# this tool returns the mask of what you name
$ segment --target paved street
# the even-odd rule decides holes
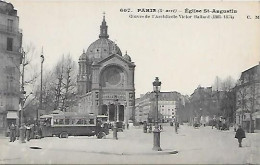
[[[243,141],[243,147],[238,149],[238,142],[234,137],[234,133],[232,130],[228,131],[221,131],[214,129],[212,131],[211,127],[202,127],[198,129],[187,126],[181,126],[178,134],[175,134],[174,127],[164,126],[164,130],[161,134],[161,146],[163,150],[160,152],[152,151],[153,143],[153,138],[152,134],[142,132],[142,128],[135,127],[123,132],[119,132],[119,140],[112,140],[112,133],[105,139],[98,139],[95,137],[70,137],[67,139],[61,139],[54,137],[45,138],[38,140],[32,140],[24,144],[21,144],[17,141],[13,143],[9,143],[7,138],[0,138],[0,163],[48,164],[53,163],[65,164],[78,163],[86,164],[89,163],[116,163],[120,164],[125,163],[129,164],[134,163],[150,164],[152,163],[165,164],[163,163],[178,164],[182,163],[191,164],[189,163],[196,164],[200,163],[205,164],[226,164],[230,163],[235,164],[243,164],[247,163],[258,164],[260,163],[260,133],[246,134],[247,138]],[[29,147],[39,147],[42,149],[32,149]],[[178,151],[177,155],[172,151]]]

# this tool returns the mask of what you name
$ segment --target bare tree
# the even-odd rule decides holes
[[[62,105],[61,109],[65,111],[67,110],[67,108],[73,105],[75,101],[76,87],[76,73],[77,69],[76,68],[76,64],[72,59],[70,55],[67,55],[64,61],[65,66],[64,69],[65,70],[64,75],[63,88],[62,95],[63,93],[62,101]]]
[[[249,112],[248,101],[248,93],[246,88],[244,87],[243,87],[237,90],[237,97],[236,95],[237,101],[237,107],[240,108],[242,115],[241,124],[243,128],[243,125],[244,113]]]
[[[49,88],[53,88],[52,89],[51,91],[55,91],[54,93],[54,97],[55,103],[53,109],[59,109],[63,111],[66,111],[66,109],[74,104],[76,100],[76,80],[77,72],[76,63],[69,54],[65,56],[63,55],[62,57],[57,63],[52,72],[53,77],[53,81],[51,81],[55,83],[50,84]]]
[[[227,78],[222,81],[220,85],[221,85],[220,88],[221,90],[226,91],[230,91],[235,85],[235,80],[230,76],[227,77]]]
[[[220,109],[222,112],[222,117],[223,115],[226,119],[230,119],[227,121],[232,121],[232,123],[234,119],[235,107],[235,91],[233,89],[235,85],[235,80],[230,76],[226,77],[221,83],[221,87],[220,88],[222,92],[223,90],[223,97],[220,98]]]
[[[28,96],[34,95],[33,90],[34,83],[35,83],[39,74],[38,75],[36,67],[37,66],[33,65],[33,61],[35,58],[36,54],[34,45],[31,42],[29,45],[25,45],[23,49],[22,50],[22,66],[21,64],[22,69],[20,69],[21,80],[20,83],[20,88],[23,93],[25,96],[20,101],[21,106],[22,106],[25,111],[28,111],[27,107],[28,107],[31,102],[32,99]],[[21,115],[25,116],[22,112]]]

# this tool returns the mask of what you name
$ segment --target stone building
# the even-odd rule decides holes
[[[0,78],[0,133],[5,132],[9,125],[13,122],[18,124],[18,112],[19,108],[20,88],[20,69],[21,55],[20,51],[22,42],[22,34],[19,28],[19,18],[17,15],[17,10],[15,10],[12,4],[0,0]]]
[[[120,121],[124,121],[126,122],[131,118],[133,118],[133,109],[135,106],[135,91],[134,76],[135,66],[127,52],[123,55],[120,49],[117,44],[109,39],[108,31],[108,27],[104,15],[102,23],[100,27],[100,33],[99,38],[95,41],[88,47],[86,53],[84,50],[79,59],[79,71],[77,79],[79,98],[79,111],[82,113],[92,113],[98,115],[108,115],[109,121],[114,121],[116,115]],[[115,113],[118,111],[120,113]]]
[[[250,116],[252,121],[254,128],[259,130],[260,128],[260,62],[259,64],[243,72],[242,73],[237,85],[236,85],[235,89],[236,93],[236,123],[242,125],[248,131],[249,131],[250,123]]]
[[[184,104],[180,101],[183,99],[182,95],[177,92],[161,92],[159,93],[158,102],[158,113],[159,111],[158,118],[159,116],[161,122],[166,122],[170,121],[174,118],[179,118],[178,110],[180,106],[180,105]],[[153,120],[155,116],[155,93],[151,93],[149,92],[144,95],[141,95],[141,97],[136,99],[135,117],[137,122],[142,122],[150,120]]]

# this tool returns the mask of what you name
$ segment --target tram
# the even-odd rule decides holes
[[[66,138],[69,136],[97,136],[97,138],[104,138],[109,132],[108,128],[104,127],[104,126],[100,120],[97,120],[97,116],[91,114],[87,115],[86,114],[84,115],[76,113],[70,112],[62,112],[58,113],[55,113],[41,116],[40,119],[41,137],[44,137],[57,136],[61,138]]]

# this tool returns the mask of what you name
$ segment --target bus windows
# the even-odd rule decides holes
[[[75,124],[79,125],[82,125],[83,123],[83,119],[78,119],[77,123]]]
[[[83,119],[83,124],[85,125],[89,124],[88,123],[87,119]]]
[[[58,119],[54,119],[54,124],[58,124]]]
[[[70,123],[70,121],[67,117],[65,120],[65,125],[69,125]]]
[[[89,124],[94,124],[94,119],[90,119],[89,122]]]
[[[51,126],[51,118],[47,118],[45,121],[44,125],[47,126]]]
[[[61,125],[65,124],[64,123],[64,119],[59,119],[59,120],[58,124]]]
[[[89,120],[87,119],[85,119],[85,124],[88,125],[89,124]]]
[[[71,124],[73,125],[75,123],[75,119],[71,119]]]

